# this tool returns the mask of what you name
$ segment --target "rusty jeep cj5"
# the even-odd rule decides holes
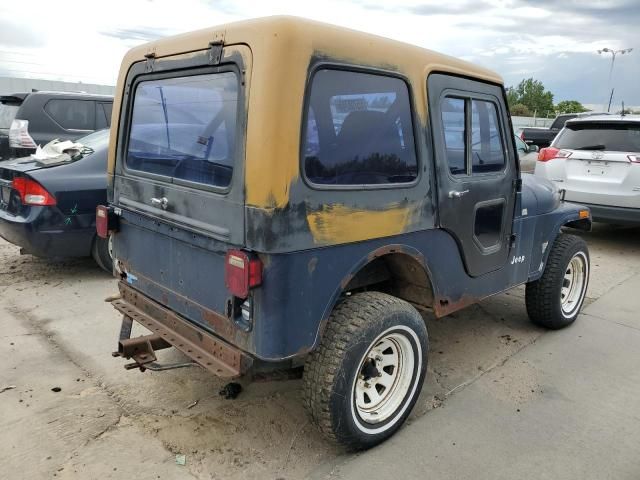
[[[590,210],[564,201],[551,183],[520,173],[502,79],[491,71],[425,49],[363,33],[296,18],[276,17],[235,23],[160,40],[130,50],[122,62],[114,105],[109,160],[109,203],[97,209],[99,235],[111,237],[120,295],[112,304],[124,317],[117,354],[135,361],[128,366],[160,369],[181,366],[159,364],[154,351],[171,345],[214,374],[229,379],[264,370],[303,367],[303,399],[311,419],[328,439],[352,449],[368,448],[390,437],[401,427],[418,398],[427,371],[428,329],[419,310],[440,317],[518,285],[526,284],[526,308],[532,322],[555,330],[575,321],[585,297],[589,275],[589,254],[583,239],[560,232],[563,227],[591,228]],[[148,328],[150,334],[130,339],[133,320]]]

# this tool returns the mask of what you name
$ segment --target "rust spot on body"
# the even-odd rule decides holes
[[[471,305],[478,303],[482,298],[467,294],[463,294],[459,299],[455,300],[446,297],[438,298],[434,304],[433,309],[436,317],[440,318],[455,312]]]

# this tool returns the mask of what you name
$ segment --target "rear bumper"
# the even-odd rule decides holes
[[[52,227],[51,229],[47,228],[44,212],[47,207],[33,207],[28,217],[17,217],[4,210],[0,210],[0,237],[11,243],[24,249],[25,253],[41,257],[82,257],[90,255],[93,238],[95,233],[93,229],[83,229],[65,230]]]
[[[589,204],[582,204],[589,208],[592,215],[593,221],[613,224],[630,225],[640,225],[640,208],[630,208],[610,206]]]
[[[199,327],[140,293],[123,282],[119,282],[119,287],[121,298],[112,302],[113,307],[124,315],[139,323],[153,333],[150,337],[156,337],[154,341],[161,340],[176,348],[194,361],[214,374],[223,378],[236,378],[247,372],[253,363],[253,359],[239,349]],[[129,358],[133,358],[142,368],[146,362],[146,358],[142,361],[139,356],[127,354],[121,337],[119,348],[120,355]],[[153,358],[154,354],[147,357],[150,362]],[[154,342],[149,341],[149,346]]]

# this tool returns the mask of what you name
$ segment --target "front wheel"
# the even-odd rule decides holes
[[[574,322],[578,315],[585,299],[589,279],[590,263],[588,248],[584,240],[574,235],[560,234],[553,245],[542,276],[537,280],[527,284],[525,293],[527,311],[530,318],[533,322],[541,326],[552,329],[564,328]]]
[[[403,424],[416,402],[423,384],[427,366],[428,338],[424,321],[415,308],[405,301],[380,292],[367,292],[352,295],[338,305],[330,317],[324,337],[318,349],[308,356],[305,366],[303,384],[304,403],[312,421],[329,440],[353,450],[370,448],[392,436]]]

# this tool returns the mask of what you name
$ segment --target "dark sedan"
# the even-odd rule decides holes
[[[110,241],[96,237],[95,220],[96,206],[106,202],[107,179],[106,174],[109,130],[102,130],[81,138],[77,141],[84,147],[67,162],[52,165],[27,157],[0,162],[0,236],[21,248],[21,252],[41,257],[55,258],[92,256],[101,268],[112,272]]]

